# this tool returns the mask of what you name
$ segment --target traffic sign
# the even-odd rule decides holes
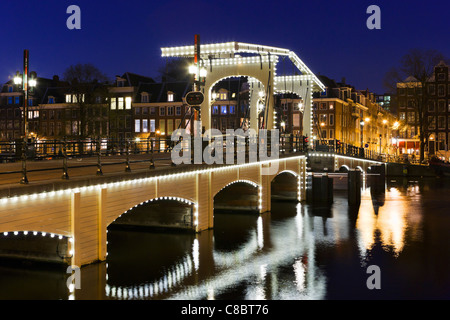
[[[187,92],[185,99],[186,99],[186,103],[191,106],[197,106],[202,104],[204,100],[204,96],[202,92],[198,91],[192,91],[188,93]]]
[[[370,145],[366,143],[365,146],[365,148],[368,148],[369,146]]]

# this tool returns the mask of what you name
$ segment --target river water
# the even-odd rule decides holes
[[[272,212],[259,215],[234,212],[215,214],[215,228],[199,234],[113,230],[108,231],[108,256],[106,262],[87,266],[81,269],[81,288],[70,293],[66,285],[67,275],[65,270],[27,265],[0,267],[0,299],[111,299],[118,300],[141,299],[187,299],[286,300],[309,299],[321,300],[336,299],[450,299],[450,181],[441,179],[389,179],[384,186],[376,188],[365,182],[360,207],[348,207],[345,191],[335,191],[333,204],[327,205],[310,205],[293,202],[272,202]],[[377,283],[378,287],[370,289],[367,283]]]

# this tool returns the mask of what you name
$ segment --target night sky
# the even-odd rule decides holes
[[[111,78],[128,71],[156,78],[158,68],[166,62],[160,55],[160,48],[166,46],[193,45],[194,34],[200,34],[202,43],[235,41],[282,47],[295,51],[314,73],[326,75],[338,81],[344,78],[358,89],[367,89],[379,93],[384,92],[382,81],[384,74],[390,67],[398,65],[399,59],[411,48],[435,49],[450,57],[449,25],[450,2],[446,1],[357,0],[347,1],[260,0],[256,1],[231,0],[225,1],[206,0],[202,1],[105,0],[22,0],[0,0],[2,40],[0,55],[0,82],[5,82],[18,70],[22,69],[23,49],[29,49],[31,69],[37,71],[40,77],[51,77],[55,74],[61,75],[67,66],[78,63],[92,63]],[[77,4],[81,9],[81,30],[69,30],[66,26],[67,6]],[[367,15],[366,10],[373,3],[381,8],[381,30],[369,30],[366,26]]]

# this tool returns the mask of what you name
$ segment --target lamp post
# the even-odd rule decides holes
[[[29,130],[28,123],[28,92],[33,93],[34,88],[37,84],[37,76],[36,72],[29,73],[29,51],[24,49],[24,54],[23,65],[24,71],[22,75],[17,72],[14,78],[14,82],[18,87],[18,89],[24,91],[23,114],[23,130],[24,132],[22,150],[22,177],[20,181],[21,184],[28,184],[27,171],[26,164],[27,154],[27,147]]]
[[[361,134],[361,146],[363,149],[364,145],[363,134],[364,126],[365,122],[364,121],[360,121],[360,125],[361,129],[360,128]]]

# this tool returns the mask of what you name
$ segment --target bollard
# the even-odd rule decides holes
[[[351,205],[359,205],[361,200],[361,171],[357,170],[349,170],[348,173],[348,203]]]
[[[333,179],[326,175],[320,176],[308,176],[307,180],[307,184],[306,199],[308,203],[329,203],[333,202]]]

